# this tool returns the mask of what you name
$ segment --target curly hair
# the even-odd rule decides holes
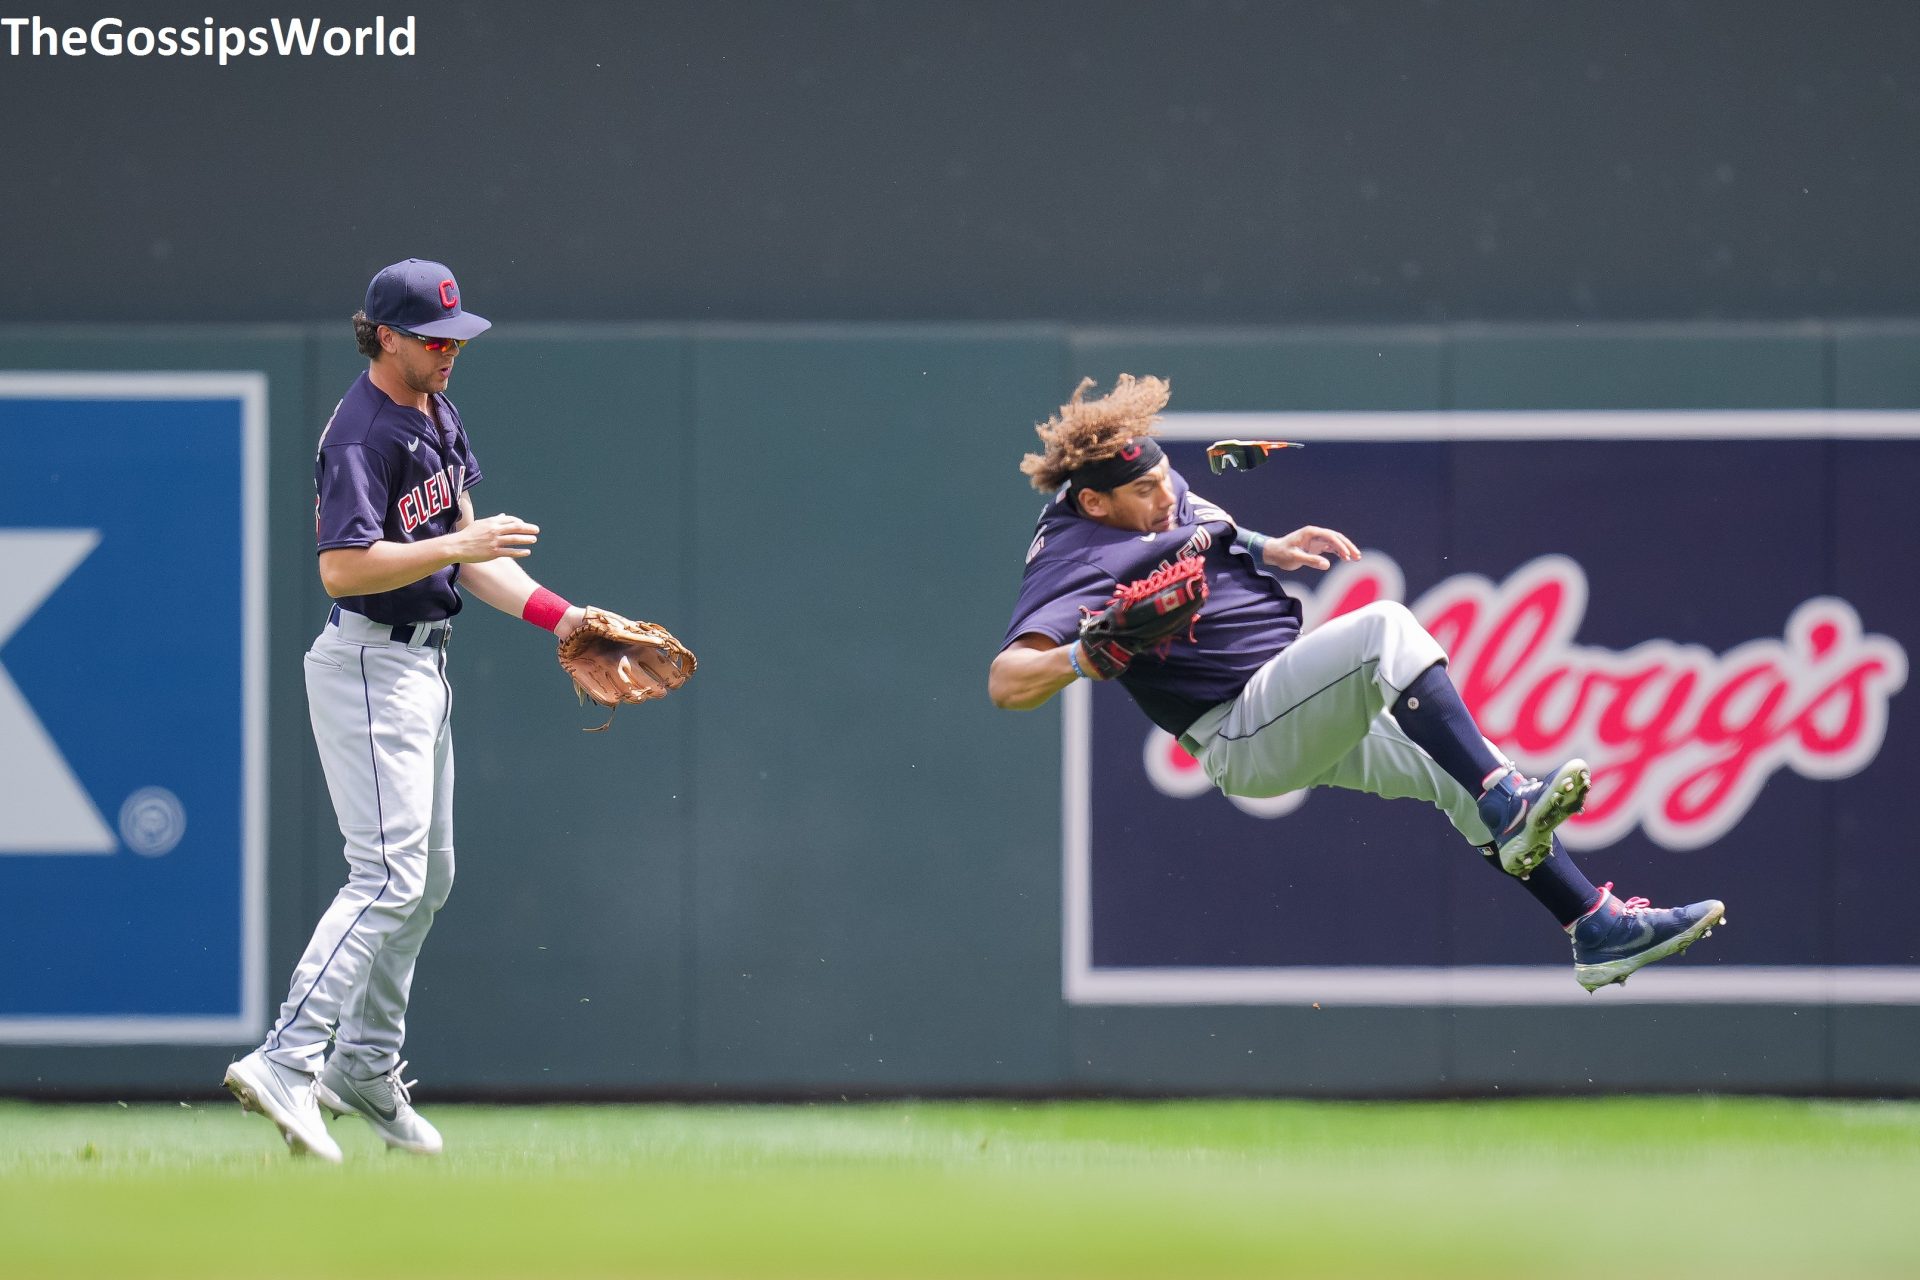
[[[1116,454],[1131,439],[1155,434],[1155,421],[1171,396],[1168,381],[1154,377],[1138,378],[1122,372],[1109,394],[1089,402],[1083,398],[1095,381],[1085,377],[1055,417],[1035,427],[1045,451],[1027,454],[1020,465],[1036,490],[1050,492],[1058,488],[1073,471],[1090,462]]]
[[[356,311],[353,318],[356,345],[361,355],[374,360],[381,355],[382,349],[377,336],[379,325],[368,320],[364,311]]]

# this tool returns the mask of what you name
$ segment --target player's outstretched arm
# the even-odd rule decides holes
[[[499,559],[493,561],[465,565],[459,577],[460,586],[485,603],[513,617],[529,620],[528,603],[542,587],[515,560]],[[585,614],[585,606],[567,605],[550,627],[557,638],[564,640],[580,624]]]
[[[1286,571],[1307,567],[1325,570],[1331,568],[1331,557],[1348,561],[1361,559],[1361,552],[1351,540],[1338,531],[1317,526],[1305,526],[1283,536],[1272,537],[1243,530],[1236,536],[1267,564]]]
[[[1056,693],[1079,677],[1074,668],[1072,652],[1078,641],[1063,645],[1044,635],[1030,633],[1021,636],[995,657],[989,671],[989,697],[998,708],[1029,711],[1043,705]],[[1090,678],[1100,678],[1096,670],[1084,661],[1080,664]]]
[[[452,533],[411,543],[382,540],[360,547],[330,548],[319,553],[319,573],[325,590],[333,598],[376,594],[409,585],[455,563],[481,563],[498,559],[526,557],[537,540],[538,528],[506,513],[472,521],[470,513]]]

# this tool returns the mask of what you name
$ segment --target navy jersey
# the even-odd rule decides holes
[[[1178,736],[1209,708],[1237,696],[1253,673],[1300,634],[1300,603],[1287,595],[1267,567],[1234,544],[1235,527],[1230,515],[1193,495],[1177,471],[1172,474],[1176,496],[1174,529],[1146,534],[1106,526],[1079,513],[1063,486],[1041,515],[1003,649],[1025,634],[1040,634],[1059,644],[1077,637],[1081,610],[1102,608],[1118,584],[1144,577],[1162,564],[1185,554],[1202,556],[1210,593],[1190,642],[1178,638],[1163,657],[1151,652],[1137,656],[1119,680],[1150,720]]]
[[[343,397],[321,436],[315,464],[317,549],[364,547],[378,541],[415,542],[452,532],[459,517],[459,496],[483,478],[456,409],[443,395],[433,394],[434,416],[394,402],[363,373]],[[455,586],[459,565],[450,565],[417,582],[375,595],[339,598],[340,606],[388,624],[442,620],[459,611],[462,601]]]

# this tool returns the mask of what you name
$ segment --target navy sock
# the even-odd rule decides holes
[[[1502,766],[1467,710],[1449,676],[1443,662],[1436,662],[1414,679],[1391,708],[1391,713],[1405,734],[1475,798],[1483,794],[1485,778]]]
[[[1555,838],[1553,854],[1533,870],[1526,879],[1518,881],[1519,885],[1550,911],[1564,928],[1589,912],[1601,897],[1601,891],[1591,883],[1570,857],[1563,844]],[[1495,846],[1490,844],[1481,848],[1491,865],[1503,875]]]

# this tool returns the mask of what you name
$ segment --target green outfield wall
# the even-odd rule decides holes
[[[541,633],[475,604],[460,616],[451,652],[458,761],[458,880],[419,966],[408,1049],[424,1093],[605,1096],[1105,1091],[1359,1094],[1675,1088],[1911,1093],[1920,1088],[1920,1006],[1807,1002],[1498,1008],[1074,1006],[1062,997],[1061,725],[1058,711],[999,713],[984,693],[1039,502],[1016,468],[1032,431],[1083,375],[1165,374],[1182,410],[1685,409],[1920,409],[1920,324],[1133,331],[1054,327],[547,327],[502,323],[461,357],[453,389],[486,472],[476,507],[519,514],[543,528],[529,570],[567,596],[662,620],[699,652],[699,676],[665,703],[621,711],[610,732],[590,735]],[[300,656],[328,607],[313,567],[311,467],[316,434],[360,364],[344,328],[0,329],[0,370],[259,370],[268,384],[269,1006],[342,874],[339,843],[306,720]],[[0,1045],[0,1094],[204,1096],[244,1045]],[[192,546],[179,548],[182,599],[170,617],[121,619],[111,665],[138,689],[140,629],[194,626]],[[1912,691],[1893,699],[1889,734],[1911,742]],[[1352,962],[1392,918],[1354,924]],[[1783,543],[1797,537],[1795,511],[1780,511]]]

